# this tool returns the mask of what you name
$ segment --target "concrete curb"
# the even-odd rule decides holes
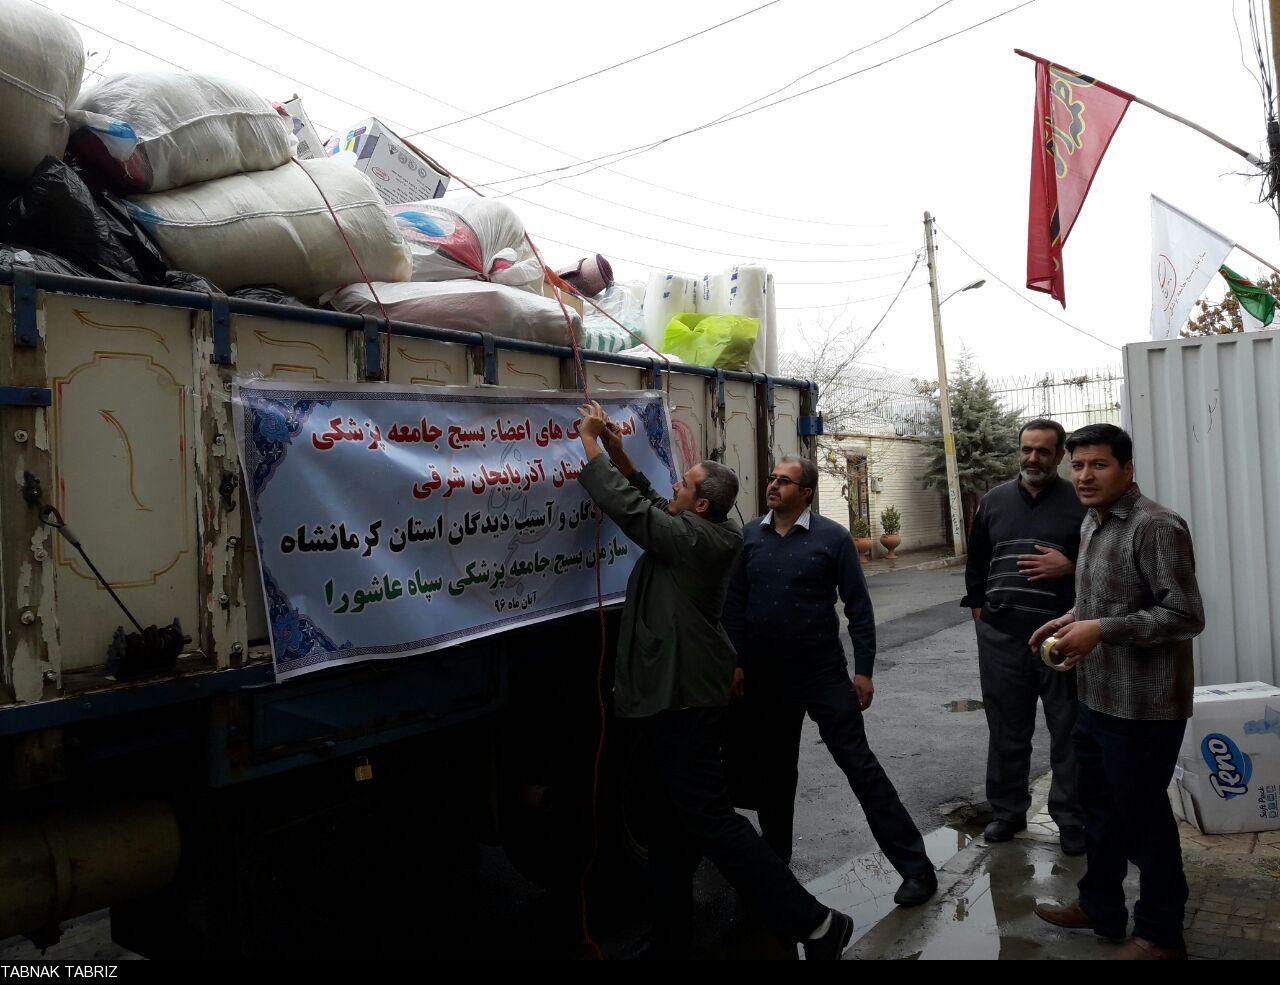
[[[870,578],[883,573],[892,573],[908,571],[924,571],[941,570],[965,565],[967,561],[967,555],[957,555],[918,563],[899,566],[878,568],[871,570],[864,569],[864,577]]]

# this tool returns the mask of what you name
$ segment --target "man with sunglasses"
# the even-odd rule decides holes
[[[790,862],[800,736],[805,712],[814,720],[828,750],[848,778],[877,843],[904,880],[894,898],[900,906],[924,904],[937,891],[937,878],[918,830],[868,744],[862,716],[874,697],[875,623],[866,584],[850,533],[837,523],[813,513],[810,507],[819,474],[814,462],[789,455],[781,459],[768,479],[766,516],[746,524],[743,550],[731,579],[722,620],[739,656],[734,689],[745,701],[756,735],[759,819],[765,839],[782,860]],[[835,606],[837,594],[844,605],[854,652],[854,676],[850,679]]]

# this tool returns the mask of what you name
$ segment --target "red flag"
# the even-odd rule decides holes
[[[1134,96],[1019,50],[1017,53],[1036,60],[1036,88],[1028,233],[1027,288],[1049,293],[1065,307],[1062,250],[1108,146]]]

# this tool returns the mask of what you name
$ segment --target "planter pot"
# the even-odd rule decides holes
[[[897,534],[885,534],[880,537],[880,542],[887,553],[887,558],[892,559],[896,558],[895,550],[901,543],[901,536]]]
[[[863,538],[859,537],[854,537],[855,545],[859,554],[865,558],[870,559],[870,553],[873,541],[870,537]]]

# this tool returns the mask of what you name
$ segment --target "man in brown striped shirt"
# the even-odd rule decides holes
[[[1080,429],[1067,440],[1076,492],[1088,512],[1082,525],[1074,610],[1042,626],[1029,640],[1034,650],[1050,635],[1056,635],[1055,653],[1077,669],[1080,707],[1073,737],[1078,771],[1078,794],[1084,814],[1088,864],[1076,901],[1064,906],[1038,905],[1035,913],[1054,925],[1092,929],[1103,937],[1124,938],[1128,917],[1123,885],[1130,860],[1140,869],[1140,896],[1134,908],[1134,934],[1115,956],[1130,959],[1186,958],[1182,927],[1188,890],[1183,871],[1178,832],[1166,793],[1192,706],[1193,678],[1191,640],[1204,629],[1204,613],[1195,577],[1192,541],[1185,521],[1173,511],[1144,497],[1133,480],[1132,442],[1126,431],[1102,423]]]

